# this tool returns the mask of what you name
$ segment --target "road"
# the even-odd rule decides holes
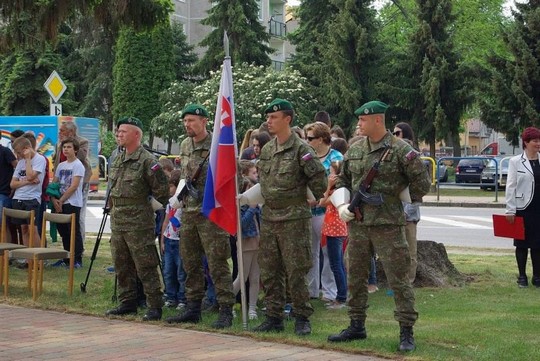
[[[513,244],[512,240],[493,236],[492,223],[492,214],[503,214],[505,209],[499,208],[472,208],[450,207],[431,207],[423,206],[421,209],[422,218],[418,225],[417,240],[430,240],[442,243],[446,246],[484,248],[507,249],[513,249]],[[102,206],[104,201],[91,200],[89,202],[86,219],[86,228],[87,232],[98,232],[103,216]],[[104,233],[110,233],[110,225],[108,219],[104,229]]]

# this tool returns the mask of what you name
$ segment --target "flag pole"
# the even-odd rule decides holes
[[[240,207],[238,197],[235,197],[236,201],[237,223],[237,251],[238,273],[238,277],[240,281],[241,303],[242,324],[245,331],[248,327],[247,307],[246,298],[246,292],[243,259],[242,233],[241,228],[241,218]],[[225,56],[225,60],[230,62],[229,47],[229,40],[227,35],[227,31],[224,31],[224,37],[223,39]],[[238,172],[235,178],[235,190],[237,193],[239,188],[238,183],[238,178],[239,173]],[[236,122],[236,118],[234,121]],[[235,147],[237,146],[235,143]]]

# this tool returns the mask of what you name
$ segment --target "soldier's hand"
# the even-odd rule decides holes
[[[351,212],[348,210],[349,204],[350,203],[344,203],[346,204],[342,204],[337,208],[340,219],[344,221],[344,222],[348,222],[355,218],[355,214]]]

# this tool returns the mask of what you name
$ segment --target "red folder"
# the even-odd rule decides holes
[[[514,223],[512,224],[508,222],[505,215],[497,215],[492,215],[493,219],[493,223],[494,235],[500,237],[513,238],[517,240],[525,240],[525,231],[523,218],[518,216],[514,216]]]

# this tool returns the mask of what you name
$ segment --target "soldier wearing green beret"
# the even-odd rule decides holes
[[[283,331],[283,311],[286,301],[286,283],[291,290],[291,298],[295,320],[295,334],[306,335],[311,333],[310,317],[314,310],[309,302],[309,293],[305,277],[311,267],[311,214],[307,199],[308,186],[317,200],[321,198],[327,186],[327,180],[324,168],[312,148],[292,133],[291,127],[294,117],[294,111],[290,102],[282,99],[275,99],[265,110],[269,132],[275,137],[263,147],[257,165],[260,182],[258,186],[252,187],[250,196],[243,194],[240,198],[240,203],[261,203],[257,199],[264,201],[260,235],[260,253],[261,278],[265,288],[266,320],[253,330],[258,332]]]
[[[217,299],[220,306],[218,320],[213,323],[212,327],[220,329],[232,326],[233,315],[232,308],[235,299],[232,289],[232,280],[228,262],[231,253],[228,234],[208,219],[202,213],[202,201],[208,168],[208,158],[212,141],[212,133],[207,131],[208,111],[200,104],[190,104],[182,111],[182,117],[187,136],[181,143],[180,152],[183,178],[177,188],[177,194],[170,199],[170,203],[173,208],[183,207],[180,230],[181,250],[184,268],[187,274],[186,283],[186,291],[187,305],[185,311],[177,316],[167,318],[167,323],[198,323],[201,319],[201,303],[205,292],[204,285],[204,275],[202,257],[206,254],[210,273],[215,285]],[[183,188],[186,183],[191,190],[179,201],[177,195]],[[201,170],[197,179],[192,181],[200,167]]]
[[[365,138],[353,144],[346,153],[342,171],[336,184],[336,190],[332,196],[332,202],[338,210],[340,217],[349,224],[349,242],[347,250],[348,266],[348,282],[350,297],[348,301],[350,322],[350,326],[339,333],[328,337],[329,342],[340,342],[366,338],[365,322],[368,305],[368,276],[372,254],[375,250],[382,261],[389,284],[394,293],[396,308],[394,316],[400,325],[400,340],[399,351],[414,351],[413,326],[418,316],[414,306],[415,299],[409,277],[410,259],[409,250],[405,235],[405,227],[406,223],[401,199],[411,198],[413,202],[421,202],[422,197],[429,191],[430,181],[419,153],[403,140],[393,136],[385,127],[385,112],[388,107],[384,102],[372,101],[363,105],[354,112],[359,118],[358,126]],[[382,196],[382,205],[360,203],[359,210],[363,218],[355,221],[355,214],[348,210],[351,195],[357,192],[362,182],[375,162],[381,160],[380,168],[369,189],[369,194]]]
[[[111,247],[112,256],[118,280],[120,306],[107,311],[105,315],[114,315],[135,314],[137,310],[137,275],[141,279],[147,300],[148,309],[142,321],[161,320],[163,303],[162,296],[161,283],[157,268],[159,261],[155,243],[155,216],[150,200],[151,195],[162,204],[168,201],[168,186],[165,174],[152,154],[145,150],[141,144],[143,134],[141,121],[133,116],[118,120],[117,139],[118,145],[124,148],[124,152],[120,153],[112,164],[110,174],[110,183]]]

